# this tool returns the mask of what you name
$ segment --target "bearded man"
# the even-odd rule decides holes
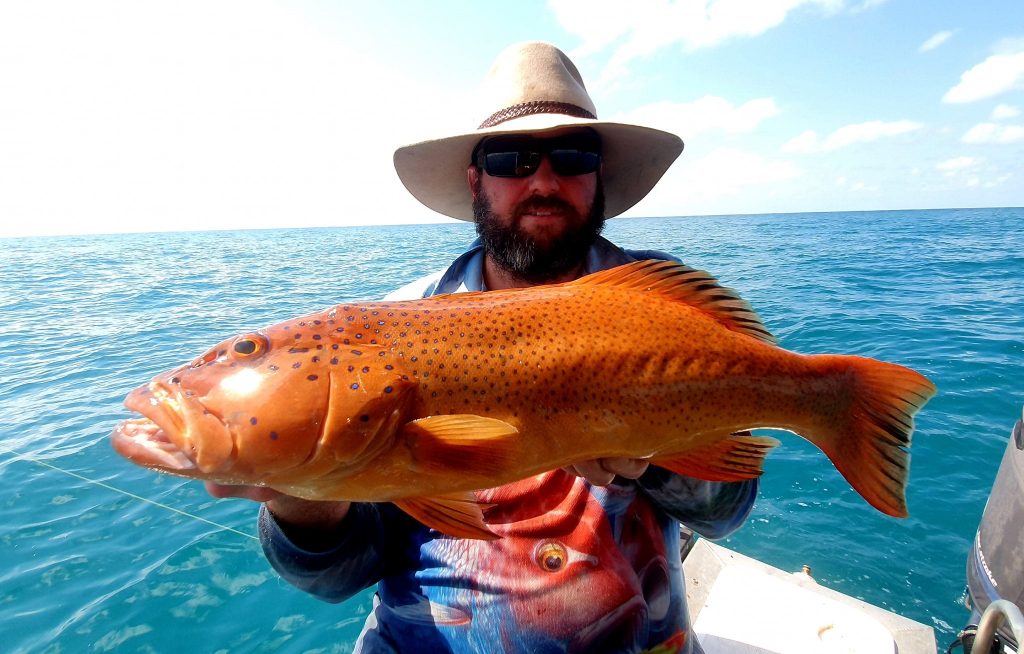
[[[654,648],[664,652],[701,652],[690,632],[679,551],[681,522],[707,537],[720,538],[738,527],[748,515],[757,493],[757,481],[722,483],[696,480],[650,466],[642,459],[599,459],[480,492],[489,528],[501,537],[492,541],[454,538],[429,529],[389,504],[305,501],[264,488],[207,485],[211,495],[261,500],[260,534],[268,560],[290,583],[327,601],[341,601],[376,583],[374,608],[354,649],[359,652],[634,652]],[[475,131],[398,148],[393,159],[400,178],[417,200],[441,214],[475,222],[479,239],[447,268],[393,292],[386,299],[412,299],[447,293],[494,290],[560,282],[639,259],[675,259],[663,252],[623,250],[600,236],[606,217],[618,215],[642,200],[683,150],[678,136],[650,128],[600,120],[576,67],[563,52],[545,42],[512,45],[499,56],[484,83],[483,99],[493,111]]]

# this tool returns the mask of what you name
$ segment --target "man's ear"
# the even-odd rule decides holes
[[[467,181],[472,198],[475,202],[477,198],[477,190],[479,186],[481,170],[471,163],[466,169]]]

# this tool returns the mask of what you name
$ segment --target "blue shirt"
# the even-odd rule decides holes
[[[652,466],[636,481],[618,478],[607,487],[597,487],[560,469],[477,494],[481,500],[495,506],[487,512],[488,526],[503,537],[493,542],[452,538],[427,528],[389,504],[354,503],[339,528],[337,542],[326,551],[307,551],[294,544],[266,509],[261,510],[259,532],[268,561],[289,583],[326,601],[339,602],[376,583],[374,608],[356,645],[355,652],[635,652],[659,646],[663,652],[700,652],[699,645],[691,638],[679,550],[679,522],[712,539],[726,536],[745,520],[756,497],[758,482],[720,483],[684,477]],[[387,300],[412,299],[447,293],[484,290],[482,245],[478,242],[445,269],[388,294]],[[646,258],[677,260],[663,252],[623,250],[600,237],[588,253],[586,274]]]

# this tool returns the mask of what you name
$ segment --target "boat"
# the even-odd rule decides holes
[[[708,541],[684,530],[681,548],[692,631],[706,654],[933,654],[938,650],[933,628],[823,586],[813,578],[810,565],[797,572],[787,572]],[[1024,639],[1024,434],[1024,414],[1012,430],[967,562],[965,602],[971,613],[966,625],[946,650],[947,654],[960,650],[965,654],[1018,654]]]

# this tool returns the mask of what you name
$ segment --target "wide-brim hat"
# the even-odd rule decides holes
[[[485,79],[482,89],[483,105],[493,112],[474,131],[402,146],[394,153],[394,165],[403,184],[422,204],[441,214],[467,221],[473,221],[472,199],[465,172],[477,143],[487,135],[527,133],[539,135],[566,127],[584,126],[594,129],[601,137],[603,154],[601,173],[604,187],[606,216],[611,217],[625,212],[647,195],[683,150],[683,141],[675,134],[643,126],[598,120],[594,105],[574,64],[561,50],[548,43],[530,42],[512,45],[500,54]]]

